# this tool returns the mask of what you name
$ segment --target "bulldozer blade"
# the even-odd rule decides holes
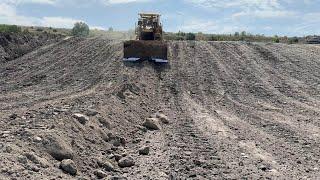
[[[131,57],[129,58],[123,58],[123,61],[131,62],[135,62],[140,60],[140,58]]]
[[[164,59],[162,59],[152,58],[152,61],[159,63],[168,63],[168,60]]]
[[[162,63],[166,63],[168,62],[167,55],[167,45],[165,42],[161,41],[152,41],[134,40],[130,40],[132,41],[128,41],[124,42],[124,61],[133,61],[133,62],[141,60],[151,60],[155,62]]]

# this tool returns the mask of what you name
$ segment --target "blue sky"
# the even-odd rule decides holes
[[[232,33],[238,31],[246,31],[254,34],[300,36],[307,35],[320,34],[320,0],[0,0],[0,23],[7,24],[60,27],[71,28],[76,21],[85,21],[91,28],[106,29],[112,27],[117,30],[124,30],[133,29],[137,16],[137,12],[154,12],[161,13],[165,31],[177,32],[179,30],[187,32],[222,33]]]

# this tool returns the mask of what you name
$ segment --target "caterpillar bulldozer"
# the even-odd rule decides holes
[[[135,29],[136,40],[131,40],[124,42],[124,61],[133,61],[133,62],[137,61],[146,60],[153,61],[159,63],[168,63],[167,52],[167,44],[163,40],[163,34],[162,25],[160,21],[160,14],[150,13],[139,13],[139,17],[138,22]]]

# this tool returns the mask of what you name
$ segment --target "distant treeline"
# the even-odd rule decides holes
[[[248,33],[244,31],[240,32],[236,32],[233,34],[207,34],[199,32],[197,33],[188,33],[179,31],[178,33],[166,32],[164,34],[164,40],[185,40],[208,41],[235,41],[258,42],[262,42],[285,43],[290,44],[303,43],[307,43],[314,42],[320,43],[320,37],[318,36],[295,37],[279,36],[267,36],[258,34],[254,34]],[[89,29],[88,25],[82,22],[79,22],[74,25],[73,29],[58,28],[46,27],[33,27],[0,24],[0,33],[32,33],[36,34],[41,33],[58,34],[68,36],[72,35],[75,36],[84,36],[82,37],[91,36],[104,36],[108,38],[115,39],[123,40],[128,39],[135,39],[134,30],[124,31],[122,32],[113,30],[112,26],[107,30]],[[315,37],[318,38],[316,42]]]
[[[21,32],[21,27],[20,27],[16,25],[10,25],[0,24],[0,32],[7,33],[17,33]]]
[[[284,36],[282,37],[276,35],[272,37],[263,35],[255,35],[248,33],[244,31],[242,32],[236,32],[233,34],[205,34],[200,32],[198,33],[187,33],[179,31],[178,33],[168,33],[170,32],[165,33],[164,38],[164,39],[169,40],[186,40],[207,41],[237,41],[258,42],[264,42],[285,43],[292,44],[299,43],[303,43],[305,38],[291,37]]]

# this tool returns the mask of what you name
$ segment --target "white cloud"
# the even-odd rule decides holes
[[[316,12],[317,13],[308,13],[303,15],[302,14],[299,22],[302,22],[294,25],[290,30],[295,33],[298,34],[320,34],[320,27],[319,29],[320,19],[315,17],[320,17],[320,13]]]
[[[286,18],[293,17],[297,14],[295,12],[291,11],[272,10],[256,10],[252,11],[248,10],[244,10],[246,11],[243,11],[236,13],[232,15],[232,18],[239,18],[244,16],[248,16],[256,18]]]
[[[152,1],[150,0],[102,0],[103,3],[107,5],[120,4],[136,3],[147,2]]]
[[[17,0],[21,3],[30,3],[45,4],[54,4],[58,1],[56,0]]]
[[[17,13],[16,12],[15,8],[5,3],[0,3],[0,16],[13,16]]]
[[[222,21],[218,21],[206,20],[194,18],[189,18],[192,19],[177,27],[177,29],[173,29],[173,31],[178,31],[180,30],[186,32],[196,32],[211,33],[215,33],[219,34],[222,33],[226,34],[233,33],[237,31],[246,31],[250,30],[246,27],[242,25],[233,24],[226,22]]]
[[[90,29],[102,30],[106,30],[106,28],[99,26],[90,26]]]
[[[218,9],[231,9],[234,11],[239,11],[232,15],[232,18],[236,18],[245,16],[257,18],[285,18],[294,16],[296,13],[292,11],[287,10],[280,4],[284,1],[289,1],[287,0],[185,0],[188,2],[195,4],[195,5],[211,9],[213,8]]]
[[[16,12],[16,7],[14,4],[4,3],[0,3],[0,23],[7,24],[14,24],[28,26],[46,26],[62,28],[69,28],[73,27],[74,23],[81,20],[64,17],[44,17],[40,18],[25,16],[21,15]],[[36,0],[39,1],[41,0]]]
[[[216,7],[217,8],[254,8],[269,9],[278,8],[280,7],[280,3],[279,0],[185,0],[188,2],[195,4],[199,6],[210,8]]]
[[[52,27],[57,27],[72,28],[73,26],[76,22],[80,22],[81,20],[74,19],[70,18],[62,17],[42,17],[39,22],[41,26]]]
[[[32,3],[33,4],[48,4],[52,5],[58,2],[58,0],[3,0],[4,3],[15,5],[22,4]]]

